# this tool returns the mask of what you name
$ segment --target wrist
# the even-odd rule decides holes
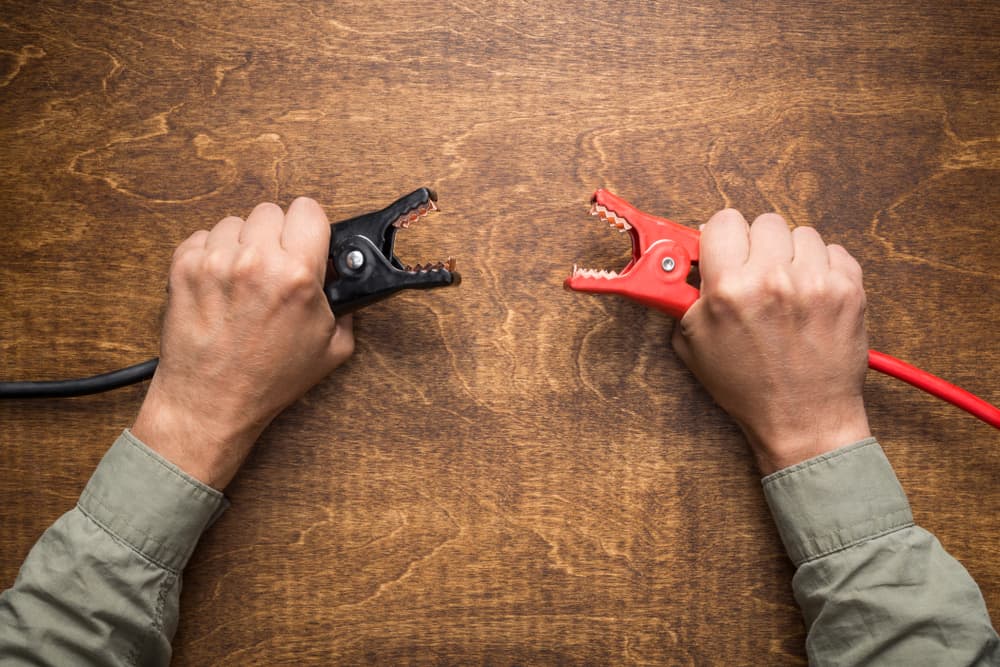
[[[131,430],[132,434],[153,450],[191,476],[209,486],[221,490],[232,480],[262,430],[263,426],[244,424],[217,416],[204,415],[201,410],[171,399],[158,388],[154,379]]]
[[[741,425],[751,446],[761,472],[765,476],[823,454],[828,453],[868,438],[872,435],[864,408],[862,404],[852,409],[844,411],[830,411],[822,422],[816,422],[804,428],[778,429],[764,434],[757,432],[745,425]]]

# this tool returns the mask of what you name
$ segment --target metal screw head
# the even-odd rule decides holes
[[[365,261],[363,253],[358,250],[351,250],[346,257],[346,265],[351,269],[358,269],[363,266]]]
[[[662,269],[666,272],[670,272],[674,270],[676,265],[675,260],[670,257],[665,257],[662,261],[661,265]]]

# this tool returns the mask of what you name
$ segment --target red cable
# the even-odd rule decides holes
[[[1000,430],[1000,409],[975,395],[927,372],[891,356],[874,350],[869,350],[869,368],[897,378],[941,399],[951,403],[996,428]]]

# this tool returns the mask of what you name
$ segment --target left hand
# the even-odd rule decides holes
[[[162,333],[160,362],[132,430],[135,436],[195,478],[221,490],[232,479],[261,432],[280,412],[347,359],[354,350],[351,316],[335,318],[323,292],[331,229],[323,209],[312,199],[298,198],[284,214],[276,204],[259,204],[245,221],[237,217],[224,218],[210,231],[197,231],[175,250],[168,283],[169,299]]]

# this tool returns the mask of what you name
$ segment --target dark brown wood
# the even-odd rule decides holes
[[[359,315],[357,356],[274,423],[228,493],[234,505],[203,540],[186,576],[175,664],[803,664],[805,632],[790,591],[791,576],[742,437],[669,350],[670,320],[629,302],[563,292],[560,285],[573,263],[616,266],[626,258],[627,244],[585,215],[592,188],[607,186],[646,210],[694,223],[731,204],[750,217],[772,209],[850,248],[866,269],[872,343],[998,403],[1000,91],[1000,4],[984,1],[614,3],[536,2],[397,3],[398,2],[0,2],[0,375],[5,379],[79,377],[154,356],[170,253],[186,235],[266,199],[286,205],[297,195],[313,196],[337,219],[376,207],[421,184],[439,190],[443,212],[404,234],[399,253],[413,262],[455,256],[465,279],[459,289],[400,296]],[[995,430],[895,380],[872,376],[868,396],[871,420],[910,496],[915,514],[978,580],[994,619],[1000,615],[1000,441]],[[0,582],[7,587],[39,533],[73,503],[101,454],[139,408],[142,386],[84,400],[0,403]]]

